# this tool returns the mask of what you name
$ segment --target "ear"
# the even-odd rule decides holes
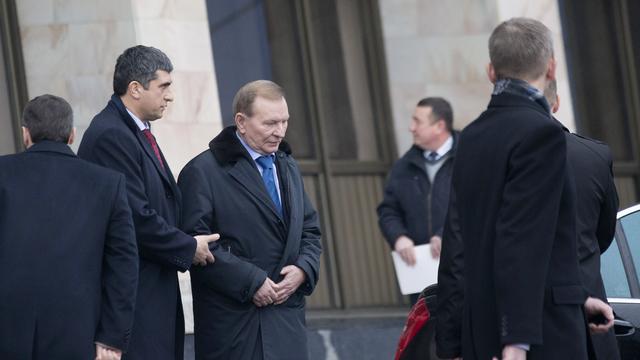
[[[551,112],[555,114],[558,110],[560,106],[560,99],[559,95],[556,95],[556,100],[554,105],[551,110]]]
[[[76,129],[74,126],[69,136],[67,143],[68,145],[72,145],[75,139],[76,135]]]
[[[487,75],[491,83],[495,84],[495,83],[497,80],[496,73],[492,63],[488,63],[486,67],[486,69]]]
[[[23,143],[26,149],[33,145],[32,139],[29,131],[27,127],[22,126],[22,129]]]
[[[556,78],[556,73],[557,63],[553,55],[549,61],[548,67],[545,76],[548,81],[555,80]]]
[[[234,119],[234,121],[238,130],[239,134],[244,134],[246,131],[246,120],[247,122],[245,115],[241,113],[236,113]]]
[[[128,86],[127,89],[127,93],[133,98],[137,100],[139,100],[141,96],[141,93],[143,89],[142,85],[137,81],[131,81]]]

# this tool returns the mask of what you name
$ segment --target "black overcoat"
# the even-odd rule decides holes
[[[550,115],[546,107],[523,96],[504,93],[493,96],[487,110],[462,132],[452,179],[452,199],[455,203],[456,211],[449,210],[449,218],[456,216],[458,229],[451,229],[453,222],[447,221],[438,281],[449,275],[462,274],[464,288],[448,289],[445,293],[448,298],[438,299],[438,305],[451,319],[460,321],[461,345],[459,338],[446,338],[447,334],[455,334],[455,324],[438,321],[437,336],[439,357],[454,357],[461,354],[465,360],[498,358],[504,345],[523,343],[532,345],[527,359],[586,359],[588,355],[586,326],[582,310],[587,295],[581,284],[577,255],[575,216],[575,186],[566,163],[567,152],[563,129]],[[448,243],[447,234],[457,231],[461,237],[462,248],[454,241]],[[456,318],[452,309],[464,302],[462,316]],[[459,263],[463,257],[464,265],[449,269],[446,264]]]
[[[181,196],[167,163],[163,160],[166,171],[162,169],[150,145],[127,111],[119,97],[114,95],[104,109],[95,116],[83,137],[78,153],[80,157],[123,173],[126,177],[128,200],[132,211],[140,257],[138,298],[131,345],[125,359],[183,359],[184,321],[177,275],[177,271],[185,271],[190,268],[196,248],[196,241],[178,229]]]
[[[124,177],[115,172],[78,159],[66,144],[41,140],[23,153],[0,157],[0,270],[3,274],[0,278],[0,359],[59,359],[82,360],[95,358],[95,341],[124,350],[128,347],[134,314],[138,259],[133,225],[126,197]]]
[[[583,284],[590,296],[607,301],[604,285],[600,271],[600,256],[609,246],[613,240],[616,224],[616,217],[618,206],[618,198],[613,177],[611,152],[606,144],[574,134],[566,132],[567,150],[568,161],[575,179],[577,200],[577,222],[579,263]],[[608,360],[620,359],[618,347],[614,332],[611,328],[606,334],[595,334],[591,336],[597,359]]]
[[[234,127],[227,127],[210,142],[210,148],[189,162],[181,172],[178,183],[184,195],[184,231],[193,234],[221,233],[221,239],[212,247],[216,262],[203,268],[199,267],[191,270],[194,313],[196,359],[307,359],[307,352],[305,322],[305,296],[311,294],[318,280],[321,248],[318,217],[305,192],[300,172],[285,142],[276,154],[276,161],[285,217],[279,215],[268,194],[255,163],[237,138]],[[284,304],[259,308],[253,304],[252,297],[268,276],[275,282],[281,281],[280,270],[287,265],[296,265],[306,273],[306,282]]]

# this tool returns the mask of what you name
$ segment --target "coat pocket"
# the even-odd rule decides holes
[[[582,286],[576,285],[568,285],[564,286],[552,286],[552,294],[554,303],[559,305],[562,304],[571,304],[582,305],[586,301],[587,295],[585,291]]]

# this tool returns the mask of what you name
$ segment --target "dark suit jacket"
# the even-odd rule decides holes
[[[578,252],[582,281],[589,295],[606,301],[606,294],[600,271],[600,256],[610,245],[614,237],[618,204],[618,198],[613,178],[611,152],[606,144],[567,132],[566,136],[568,157],[568,162],[575,179],[577,199],[577,216]],[[612,328],[607,334],[591,336],[595,351],[598,359],[619,359],[619,352],[615,336]]]
[[[138,260],[133,225],[126,197],[124,176],[78,159],[66,144],[42,140],[22,153],[0,157],[0,272],[4,274],[0,278],[0,359],[93,359],[95,355],[95,341],[123,350],[127,350],[134,314]]]
[[[191,160],[182,171],[179,178],[179,185],[184,195],[184,230],[191,234],[221,233],[221,239],[212,247],[216,262],[205,267],[198,267],[191,270],[195,328],[195,345],[196,359],[307,359],[305,319],[305,295],[310,295],[318,282],[321,247],[318,216],[305,193],[301,174],[285,143],[275,156],[285,216],[278,214],[254,162],[235,134],[235,127],[226,127],[210,144],[210,148]],[[281,281],[280,270],[287,265],[296,265],[306,273],[306,281],[284,304],[257,308],[252,301],[253,295],[268,276],[275,282]]]
[[[127,112],[120,98],[114,95],[104,109],[95,116],[83,137],[78,153],[80,157],[123,173],[126,177],[128,198],[134,221],[140,257],[140,276],[136,314],[131,345],[127,359],[183,359],[184,321],[176,271],[185,271],[189,269],[195,253],[196,241],[178,229],[181,196],[167,163],[163,157],[165,172],[161,167],[149,143]]]
[[[464,296],[464,309],[460,318],[461,346],[451,346],[460,339],[442,338],[451,332],[449,326],[438,320],[438,352],[441,357],[453,357],[461,355],[466,359],[487,359],[499,355],[505,344],[531,343],[528,359],[587,359],[586,329],[581,306],[587,298],[580,281],[577,257],[575,219],[575,187],[566,165],[566,144],[562,127],[553,120],[543,106],[522,96],[504,93],[492,97],[488,109],[461,133],[452,182],[452,191],[464,253],[474,255],[464,257],[463,275],[464,290],[447,296]],[[446,236],[453,229],[449,220],[445,226],[445,236],[439,278],[446,272],[447,257],[463,255],[460,246],[451,254]],[[443,297],[438,299],[439,306],[459,306],[460,302]]]

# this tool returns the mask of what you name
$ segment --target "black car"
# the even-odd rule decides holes
[[[640,284],[639,280],[640,272],[640,204],[618,212],[615,238],[608,250],[601,257],[601,272],[609,302],[614,310],[616,316],[614,328],[623,360],[640,360]],[[426,340],[423,349],[428,356],[424,359],[431,360],[439,359],[435,352],[435,318],[437,314],[436,304],[437,294],[437,285],[431,285],[423,293],[431,316],[420,335],[421,340]]]

